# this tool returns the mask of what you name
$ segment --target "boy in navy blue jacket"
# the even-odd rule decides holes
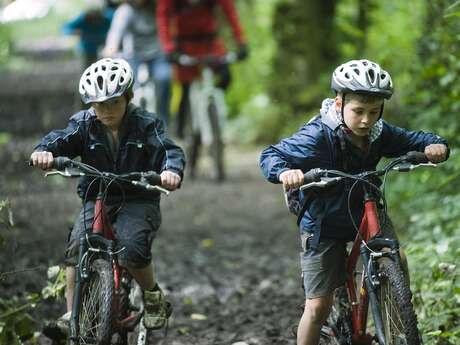
[[[324,99],[320,113],[291,137],[284,139],[279,143],[266,148],[261,154],[260,165],[264,175],[271,183],[282,183],[285,190],[291,190],[302,186],[304,173],[314,168],[334,169],[354,173],[374,169],[382,157],[398,157],[410,151],[422,151],[433,164],[446,160],[448,156],[448,149],[446,141],[437,135],[421,132],[414,132],[393,126],[382,119],[384,100],[392,97],[393,87],[390,75],[377,64],[367,60],[352,60],[336,68],[332,76],[332,88],[336,93],[335,99]],[[302,243],[301,265],[306,299],[304,312],[300,322],[297,334],[297,345],[315,345],[319,343],[320,331],[329,314],[332,303],[334,290],[345,283],[345,243],[354,239],[355,233],[348,211],[348,206],[346,185],[334,189],[333,195],[308,199],[305,213],[300,220],[300,228]],[[363,212],[363,202],[352,202],[352,213],[356,220]],[[301,203],[305,197],[301,192],[300,197]],[[355,201],[360,195],[353,195]]]
[[[53,161],[55,156],[81,157],[82,162],[89,164],[101,171],[112,172],[119,174],[132,172],[155,171],[160,174],[162,186],[170,190],[175,190],[181,181],[185,164],[184,152],[167,137],[162,120],[150,113],[130,103],[133,96],[133,72],[129,64],[123,59],[107,59],[98,61],[87,68],[81,76],[79,87],[79,92],[83,102],[92,105],[90,109],[81,111],[71,117],[67,128],[53,131],[46,135],[36,147],[31,156],[31,160],[34,166],[47,170],[53,167]],[[121,200],[125,202],[113,221],[119,245],[124,248],[120,255],[122,265],[126,267],[144,291],[145,306],[144,323],[147,328],[160,328],[165,325],[169,310],[161,290],[155,281],[151,259],[151,245],[161,222],[160,195],[138,189],[134,186],[124,186],[123,191],[116,186],[110,186],[106,203],[110,209],[117,209]],[[92,225],[94,213],[94,201],[98,193],[98,184],[90,177],[81,177],[78,187],[78,194],[86,202],[80,213],[70,236],[66,254],[66,288],[67,310],[64,320],[69,319],[71,309],[80,234]]]

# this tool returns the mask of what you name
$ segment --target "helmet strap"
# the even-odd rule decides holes
[[[383,115],[384,105],[384,101],[383,101],[381,106],[380,115],[378,119],[379,121],[381,119]]]
[[[346,94],[344,92],[342,95],[341,112],[341,116],[342,124],[345,128],[349,128],[348,127],[345,122],[344,119],[344,112],[345,102],[345,98]]]

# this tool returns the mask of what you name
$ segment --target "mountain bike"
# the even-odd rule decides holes
[[[225,179],[224,157],[224,147],[223,132],[224,124],[227,114],[227,109],[224,90],[218,88],[215,84],[213,66],[232,63],[237,60],[237,53],[231,52],[223,56],[217,56],[195,57],[183,54],[178,57],[176,62],[181,65],[186,66],[201,66],[200,77],[191,83],[186,112],[186,117],[187,121],[185,139],[186,137],[186,149],[188,157],[188,163],[190,174],[194,178],[199,156],[200,147],[203,146],[207,150],[212,161],[212,170],[213,176],[217,181],[221,181]]]
[[[391,171],[407,172],[422,166],[436,166],[429,162],[424,154],[419,152],[411,152],[390,162],[382,170],[366,171],[355,175],[336,170],[312,169],[304,175],[304,185],[299,188],[304,192],[313,188],[317,191],[347,181],[352,182],[348,193],[349,213],[357,233],[356,237],[348,254],[346,267],[347,277],[345,286],[335,290],[333,307],[329,317],[321,332],[322,338],[330,344],[341,345],[363,344],[396,345],[421,345],[421,340],[417,325],[417,318],[411,300],[412,295],[410,290],[408,278],[402,267],[399,244],[397,240],[383,237],[381,230],[387,225],[385,191],[386,175]],[[359,228],[353,219],[350,204],[352,191],[359,185],[364,188],[364,212]],[[373,318],[373,325],[369,328],[367,322],[369,305]],[[385,176],[381,187],[376,181],[378,176]]]
[[[156,172],[133,172],[125,174],[116,174],[108,172],[102,172],[91,166],[65,157],[55,157],[53,165],[55,170],[46,173],[45,176],[54,175],[60,175],[66,177],[74,177],[89,176],[99,183],[99,192],[95,202],[94,211],[94,219],[91,227],[79,238],[79,247],[78,262],[76,266],[76,277],[70,323],[70,333],[68,341],[69,345],[108,345],[112,344],[121,345],[135,344],[140,345],[147,345],[148,337],[148,331],[144,326],[142,320],[144,309],[143,297],[141,289],[126,269],[120,266],[118,260],[118,255],[123,249],[117,247],[116,233],[113,229],[106,210],[105,200],[110,186],[116,183],[121,189],[124,182],[154,192],[160,192],[166,194],[170,192],[160,187],[161,182],[160,177]]]

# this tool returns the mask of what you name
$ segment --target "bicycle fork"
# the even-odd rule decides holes
[[[396,262],[400,267],[401,261],[399,253],[399,244],[397,240],[380,238],[374,238],[366,244],[362,244],[360,248],[360,253],[364,266],[364,280],[370,303],[372,313],[375,325],[376,335],[378,341],[380,345],[388,345],[385,341],[384,328],[381,312],[381,304],[378,296],[378,292],[380,288],[380,277],[377,269],[378,265],[377,260],[380,258],[387,257]],[[382,248],[390,248],[390,251],[381,251]]]
[[[79,241],[79,248],[78,263],[75,268],[75,283],[70,323],[70,340],[74,341],[78,341],[79,327],[79,311],[81,299],[82,276],[81,274],[82,270],[86,270],[86,265],[82,266],[83,264],[84,257],[87,252],[87,246],[86,239],[83,235]]]

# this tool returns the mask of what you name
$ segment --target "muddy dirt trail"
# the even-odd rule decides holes
[[[204,175],[193,181],[185,179],[183,188],[162,200],[163,224],[153,245],[153,252],[158,280],[175,306],[167,337],[156,341],[159,345],[228,344],[243,342],[249,345],[282,344],[296,344],[291,328],[296,326],[300,313],[299,305],[303,302],[299,274],[297,231],[294,218],[289,215],[284,205],[280,186],[273,185],[263,180],[257,164],[260,149],[231,147],[227,154],[228,181],[217,185]],[[40,291],[46,280],[46,266],[60,264],[68,230],[80,204],[75,192],[75,182],[56,177],[45,180],[40,171],[29,168],[24,164],[35,140],[13,139],[1,150],[0,162],[4,168],[0,180],[0,197],[7,196],[11,202],[15,223],[14,227],[1,230],[6,236],[8,245],[1,250],[0,265],[2,272],[31,268],[35,270],[10,275],[0,282],[1,296],[23,295],[27,292]],[[63,301],[46,303],[44,307],[34,312],[39,326],[42,321],[56,317],[63,312]]]

